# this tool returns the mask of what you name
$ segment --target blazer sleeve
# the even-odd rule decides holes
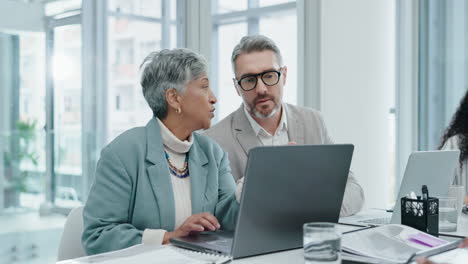
[[[84,230],[82,236],[82,244],[88,255],[117,250],[141,243],[143,231],[137,229],[129,223],[130,216],[129,215],[132,191],[132,181],[123,164],[117,155],[108,148],[102,151],[100,159],[97,166],[95,177],[95,181],[91,189],[83,212]]]
[[[363,190],[353,175],[353,171],[349,171],[348,179],[346,185],[343,200],[342,206],[340,212],[340,217],[349,216],[355,214],[361,210],[364,204],[365,199]]]
[[[226,230],[234,230],[237,219],[239,208],[239,204],[236,199],[235,195],[236,185],[232,176],[227,153],[223,151],[223,155],[220,163],[219,170],[219,176],[218,203],[216,204],[215,213],[216,218],[220,221],[222,228]]]

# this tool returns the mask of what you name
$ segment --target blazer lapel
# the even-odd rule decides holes
[[[295,142],[299,145],[301,145],[305,144],[305,135],[304,124],[297,117],[290,108],[287,107],[287,104],[283,104],[283,108],[289,108],[282,111],[286,110],[287,123],[288,127],[288,132],[289,140]]]
[[[175,205],[171,180],[169,176],[169,168],[164,155],[164,150],[158,122],[154,118],[146,125],[147,139],[147,155],[146,160],[154,165],[152,165],[147,168],[147,174],[157,203],[159,208],[159,213],[161,229],[170,230],[174,230],[175,220]]]
[[[208,162],[208,159],[206,155],[199,146],[197,141],[194,140],[194,142],[190,149],[189,154],[189,169],[191,184],[192,213],[193,214],[201,213],[203,209],[204,195],[205,197],[207,178],[208,170],[207,166]]]
[[[246,116],[243,109],[244,105],[242,104],[235,113],[233,119],[233,126],[236,137],[239,143],[242,147],[247,156],[251,148],[261,145],[259,140],[255,134]]]

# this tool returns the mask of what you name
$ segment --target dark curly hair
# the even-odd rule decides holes
[[[460,156],[459,161],[461,166],[463,161],[465,161],[468,157],[468,90],[461,101],[459,106],[443,136],[439,149],[441,149],[447,141],[450,138],[454,136],[458,136],[459,138],[458,146],[460,150]]]

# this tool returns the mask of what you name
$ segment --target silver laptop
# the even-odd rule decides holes
[[[205,232],[187,237],[170,239],[172,244],[182,247],[205,252],[229,255],[235,258],[239,258],[302,247],[302,225],[307,222],[337,222],[339,215],[353,152],[353,145],[295,145],[291,146],[274,146],[256,147],[249,152],[241,201],[235,233],[219,231],[215,232]]]
[[[436,197],[447,196],[449,186],[453,181],[453,173],[458,161],[459,155],[459,150],[453,151],[428,151],[414,152],[410,155],[395,203],[393,213],[378,217],[373,216],[363,217],[355,217],[353,216],[340,219],[340,223],[352,223],[376,225],[387,224],[401,224],[401,208],[400,199],[414,191],[417,195],[421,195],[421,189],[422,185],[427,185],[430,197]]]

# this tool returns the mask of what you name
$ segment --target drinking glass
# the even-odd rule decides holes
[[[465,191],[465,187],[460,185],[451,185],[453,186],[449,186],[449,189],[448,196],[451,197],[455,198],[457,201],[456,203],[457,207],[457,212],[459,217],[461,215],[464,202]]]
[[[449,232],[456,231],[457,229],[458,212],[457,211],[457,199],[453,197],[439,197],[439,232]]]
[[[314,223],[307,223],[303,225],[303,235],[304,257],[306,264],[325,263],[333,264],[337,263],[341,263],[341,232],[337,228],[335,224],[331,223],[316,222]]]

